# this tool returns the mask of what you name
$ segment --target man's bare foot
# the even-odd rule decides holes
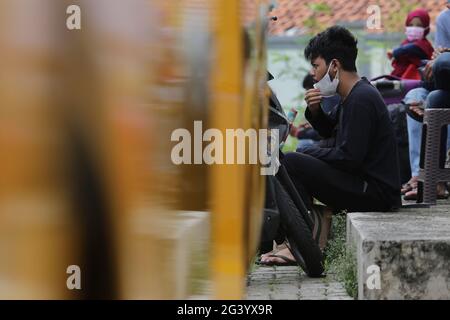
[[[424,116],[424,111],[420,107],[411,105],[410,108],[410,110],[416,114],[417,116],[422,117]]]
[[[276,265],[280,266],[285,265],[289,265],[296,264],[295,258],[293,256],[291,252],[288,248],[286,248],[281,250],[274,254],[268,254],[264,256],[261,257],[261,264],[272,265]]]
[[[446,184],[444,183],[438,183],[437,188],[437,199],[440,200],[444,200],[449,198],[449,194],[447,191]],[[411,191],[407,192],[404,197],[404,200],[407,201],[413,201],[418,199],[418,189],[416,188]]]
[[[275,243],[275,248],[271,252],[261,255],[261,261],[265,258],[270,257],[268,256],[274,255],[281,251],[282,250],[287,248],[287,247],[286,243],[284,243],[280,245],[276,245]]]
[[[412,177],[407,183],[402,186],[401,193],[403,195],[417,188],[418,182],[418,177]]]

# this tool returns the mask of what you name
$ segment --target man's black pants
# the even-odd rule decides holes
[[[324,204],[336,210],[345,210],[353,212],[387,211],[390,209],[386,202],[375,186],[367,182],[362,178],[337,169],[322,161],[307,155],[299,153],[291,153],[284,156],[282,161],[298,191],[309,199],[304,199],[307,205],[311,206],[310,199],[311,197],[315,198]]]

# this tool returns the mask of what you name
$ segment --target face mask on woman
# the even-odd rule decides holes
[[[406,34],[408,41],[413,41],[423,39],[425,32],[425,28],[421,27],[406,27]]]

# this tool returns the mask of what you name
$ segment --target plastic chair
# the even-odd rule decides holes
[[[445,156],[446,150],[442,150],[442,145],[441,141],[443,132],[442,133],[443,128],[450,124],[450,109],[425,109],[424,123],[422,137],[422,144],[420,166],[418,192],[418,203],[422,203],[430,205],[436,205],[437,201],[437,195],[436,191],[438,182],[450,182],[450,169],[445,169]]]

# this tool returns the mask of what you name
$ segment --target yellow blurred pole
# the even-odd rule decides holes
[[[243,165],[216,165],[211,168],[212,232],[212,265],[213,299],[241,299],[244,293],[246,265],[245,260],[246,253],[244,247],[244,203],[245,169]],[[216,53],[212,78],[212,112],[211,126],[222,131],[224,138],[226,129],[240,128],[241,123],[242,55],[242,37],[239,11],[240,5],[240,0],[216,0],[215,29]]]

